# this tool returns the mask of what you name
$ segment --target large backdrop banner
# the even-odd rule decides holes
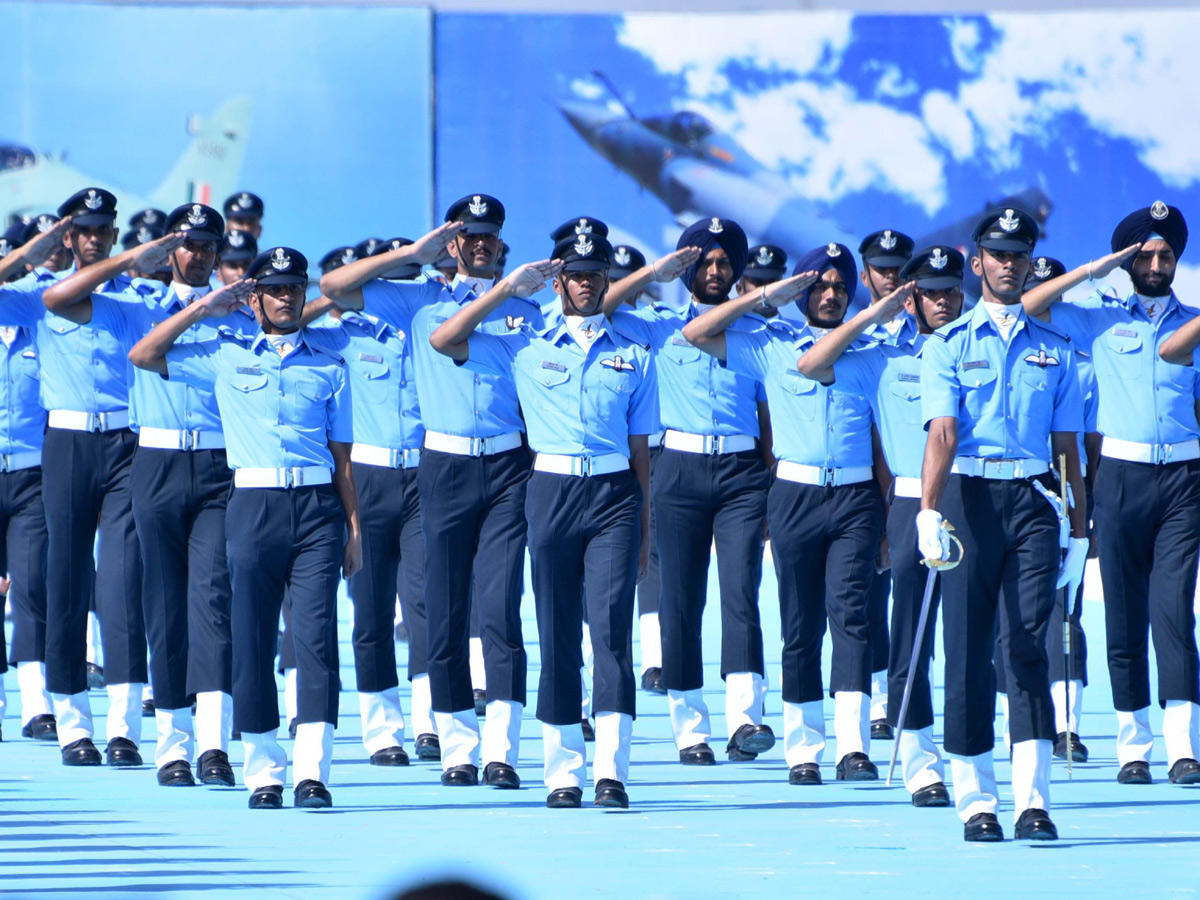
[[[81,186],[102,185],[117,193],[122,227],[130,214],[150,204],[165,209],[193,200],[219,205],[235,189],[257,192],[265,200],[264,243],[293,245],[315,260],[334,244],[420,233],[429,227],[433,203],[432,14],[424,9],[320,7],[282,9],[136,6],[40,2],[0,4],[0,31],[9,37],[0,61],[0,80],[6,100],[0,107],[0,219],[48,211]]]

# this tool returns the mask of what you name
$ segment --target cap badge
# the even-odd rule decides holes
[[[1033,269],[1033,274],[1040,279],[1045,279],[1051,276],[1052,270],[1046,258],[1041,256],[1037,261]]]
[[[577,235],[590,234],[593,232],[593,228],[587,218],[581,218],[575,228],[575,232]]]
[[[103,199],[99,197],[94,189],[89,189],[86,198],[84,199],[84,203],[87,208],[91,210],[99,209],[103,204]]]
[[[292,262],[290,258],[286,253],[283,247],[279,247],[272,253],[271,264],[274,269],[281,272],[288,270],[291,266]]]
[[[6,239],[0,238],[0,259],[5,257],[13,250],[11,243]]]
[[[998,220],[999,227],[1006,233],[1011,233],[1017,230],[1021,224],[1020,219],[1015,213],[1013,209],[1005,209],[1005,215]]]
[[[1157,200],[1152,205],[1150,209],[1150,214],[1153,219],[1160,221],[1166,219],[1169,214],[1169,209],[1163,201]]]
[[[583,257],[590,256],[594,250],[594,243],[582,234],[579,238],[572,248],[576,255]]]
[[[153,234],[149,228],[145,226],[141,226],[138,230],[136,236],[139,244],[144,244],[149,242],[154,239]]]
[[[356,256],[353,249],[348,248],[342,253],[341,260],[343,265],[348,265],[356,260]]]
[[[885,230],[879,240],[879,244],[882,249],[890,251],[897,245],[897,239],[890,230]]]
[[[253,206],[253,202],[248,193],[244,192],[239,195],[237,202],[237,206],[242,209],[248,209]]]
[[[159,217],[157,212],[153,210],[146,210],[142,217],[145,224],[152,224],[156,223]]]
[[[943,254],[941,248],[934,248],[930,256],[929,261],[930,266],[939,271],[945,268],[949,262],[949,258]]]
[[[616,249],[613,257],[618,266],[624,267],[629,265],[632,261],[632,258],[628,250],[624,247],[620,247]]]
[[[187,215],[187,220],[190,225],[194,227],[204,226],[207,222],[207,217],[202,208],[199,204],[194,204],[191,208]]]
[[[835,243],[830,242],[826,249],[827,256],[831,258],[835,258],[841,255],[841,248]]]
[[[367,256],[373,255],[380,244],[375,238],[371,238],[366,241],[365,251]]]
[[[55,223],[55,221],[48,215],[43,214],[37,218],[36,226],[39,233],[45,233],[51,230]]]
[[[724,227],[718,217],[713,217],[708,228],[709,231],[714,234],[719,234],[724,231]]]
[[[231,247],[239,248],[245,245],[245,239],[243,233],[235,230],[228,233],[227,241]]]
[[[475,195],[472,199],[468,206],[469,211],[476,217],[481,217],[487,214],[488,208],[488,204],[482,200],[481,195]]]
[[[774,257],[772,252],[764,246],[760,248],[755,260],[758,265],[764,267],[770,266],[773,261]]]

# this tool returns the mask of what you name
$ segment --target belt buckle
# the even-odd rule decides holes
[[[292,467],[282,469],[282,484],[279,486],[286,488],[292,488],[296,482],[296,468]]]
[[[722,436],[716,435],[705,435],[704,453],[708,455],[720,455],[723,442]]]
[[[837,473],[835,468],[825,467],[820,467],[819,484],[823,487],[831,487],[836,486],[836,481]]]
[[[485,450],[485,438],[470,438],[469,454],[474,457],[483,457]]]
[[[186,451],[191,450],[195,447],[196,441],[196,431],[182,431],[181,449]]]
[[[6,473],[11,471],[12,459],[12,454],[0,454],[0,473]]]
[[[985,460],[985,476],[989,465],[993,467],[995,473],[992,477],[1003,480],[1011,480],[1016,477],[1016,461],[1011,459]]]
[[[104,431],[104,413],[89,413],[86,421],[87,431],[93,433],[99,433]]]
[[[400,467],[404,461],[404,450],[398,450],[393,448],[389,448],[389,467],[395,469]]]
[[[1163,465],[1167,463],[1171,454],[1171,444],[1152,444],[1152,463],[1158,465]]]

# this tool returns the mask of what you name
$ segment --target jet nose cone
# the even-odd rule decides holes
[[[606,106],[581,102],[565,102],[558,104],[558,108],[574,129],[582,136],[590,139],[601,126],[613,120],[614,115]]]

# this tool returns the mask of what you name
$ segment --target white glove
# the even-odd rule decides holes
[[[1086,563],[1089,546],[1088,539],[1071,537],[1066,554],[1063,560],[1055,589],[1067,587],[1068,591],[1067,598],[1069,610],[1080,585]]]
[[[950,553],[950,542],[948,533],[943,526],[943,517],[935,510],[921,510],[916,517],[916,523],[918,534],[918,549],[924,559],[945,560],[949,559]]]

